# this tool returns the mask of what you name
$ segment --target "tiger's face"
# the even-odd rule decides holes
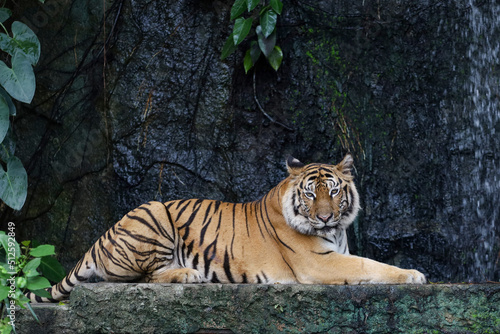
[[[290,157],[287,162],[287,167],[290,175],[289,180],[290,184],[285,194],[283,204],[283,212],[288,225],[301,233],[311,235],[327,236],[335,233],[337,229],[345,229],[353,222],[359,212],[359,196],[355,187],[351,170],[353,163],[352,156],[348,154],[338,165],[316,164],[303,165],[300,161]]]

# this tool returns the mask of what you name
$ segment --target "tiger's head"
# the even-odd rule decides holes
[[[349,153],[338,165],[316,164],[305,165],[293,157],[289,157],[287,161],[287,168],[290,175],[288,179],[289,185],[284,195],[282,206],[285,219],[288,225],[301,233],[310,235],[327,236],[335,233],[337,229],[345,229],[354,221],[360,208],[358,193],[354,184],[351,172],[354,160]]]

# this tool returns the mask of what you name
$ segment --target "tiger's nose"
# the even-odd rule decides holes
[[[332,214],[328,214],[330,215],[317,215],[317,218],[325,223],[332,217]]]

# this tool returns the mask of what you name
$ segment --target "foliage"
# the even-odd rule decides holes
[[[55,254],[53,245],[40,245],[33,248],[30,241],[23,241],[20,246],[12,236],[14,233],[13,224],[9,227],[10,231],[7,235],[4,231],[0,231],[0,300],[2,303],[1,314],[8,313],[10,305],[18,306],[22,308],[29,308],[36,319],[36,316],[30,306],[29,299],[23,294],[28,290],[41,297],[52,297],[45,289],[51,286],[49,279],[53,282],[57,282],[63,279],[65,275],[64,269],[61,265],[53,256]],[[7,316],[0,321],[0,331],[2,334],[11,332],[12,326],[8,323],[12,320]]]
[[[27,194],[27,174],[20,160],[14,156],[15,150],[15,144],[10,123],[10,118],[16,115],[16,108],[12,99],[29,104],[32,100],[36,89],[36,84],[33,66],[37,64],[40,56],[40,43],[34,32],[22,22],[14,21],[11,26],[11,34],[4,24],[11,16],[11,11],[6,8],[0,8],[0,28],[5,33],[0,33],[0,53],[11,66],[0,60],[0,199],[6,204],[16,210],[20,210],[24,204]]]
[[[276,45],[276,40],[277,30],[276,26],[278,15],[282,14],[283,4],[280,0],[270,0],[269,2],[258,0],[235,0],[231,10],[231,20],[235,20],[233,31],[223,47],[222,52],[221,59],[225,59],[236,50],[237,46],[248,36],[252,29],[254,22],[258,18],[258,24],[255,28],[255,33],[257,40],[252,41],[249,48],[246,52],[244,59],[244,66],[246,74],[253,67],[263,53],[270,65],[277,71],[281,64],[283,57],[282,49]],[[243,17],[244,12],[249,13],[247,18]]]

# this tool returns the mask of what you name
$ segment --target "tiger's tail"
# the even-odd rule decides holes
[[[90,263],[89,259],[92,260],[91,252],[93,251],[94,247],[92,247],[62,281],[45,290],[51,294],[51,298],[37,296],[32,292],[25,293],[25,296],[30,299],[31,302],[36,303],[51,303],[67,299],[75,286],[85,282],[96,273],[95,268],[95,263]]]
[[[51,298],[41,297],[29,292],[25,295],[33,302],[56,302],[67,298],[74,287],[86,281],[93,276],[99,277],[106,281],[134,282],[146,278],[146,281],[154,281],[155,274],[164,274],[166,265],[174,261],[174,250],[181,245],[177,230],[172,222],[172,218],[164,204],[159,202],[149,202],[131,211],[99,238],[64,279],[46,290],[51,294]]]

